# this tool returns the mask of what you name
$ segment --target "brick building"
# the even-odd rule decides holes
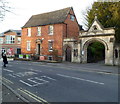
[[[5,50],[8,57],[9,55],[10,57],[15,55],[16,54],[21,54],[21,30],[8,30],[0,34],[0,42],[1,48],[2,50],[0,51]]]
[[[44,56],[45,59],[50,60],[54,60],[57,55],[57,58],[68,61],[71,61],[71,47],[67,46],[68,45],[63,43],[65,42],[69,42],[72,41],[72,42],[77,40],[79,35],[79,26],[75,15],[72,7],[68,7],[70,8],[67,8],[55,11],[52,12],[35,15],[32,16],[22,28],[22,37],[21,50],[22,54],[28,54],[33,55]],[[68,52],[70,54],[63,55]]]

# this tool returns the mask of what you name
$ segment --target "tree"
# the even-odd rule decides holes
[[[98,19],[105,28],[110,27],[114,27],[116,32],[115,36],[116,38],[116,43],[120,43],[120,2],[94,2],[91,9],[89,9],[88,8],[86,17],[87,23],[87,27],[90,27],[94,19],[95,15],[97,15]]]
[[[4,0],[0,0],[0,20],[4,20],[3,19],[5,16],[5,12],[10,12],[10,8],[11,9],[8,5],[8,4],[9,3]]]

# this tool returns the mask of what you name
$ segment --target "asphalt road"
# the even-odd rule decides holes
[[[114,73],[115,69],[117,72],[117,68],[108,66],[94,65],[86,64],[82,65],[66,63],[67,64],[57,63],[43,63],[39,62],[17,61],[11,61],[7,67],[2,69],[2,79],[4,83],[10,87],[16,92],[26,99],[30,102],[38,102],[42,103],[57,102],[118,102],[118,75]],[[108,72],[113,69],[113,73],[106,73],[103,71],[107,70]],[[103,70],[101,72],[95,71],[99,69]]]

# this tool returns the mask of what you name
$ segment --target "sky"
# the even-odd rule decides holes
[[[84,23],[85,25],[84,15],[83,15],[88,7],[92,7],[91,6],[95,0],[5,0],[9,3],[7,5],[11,7],[10,11],[12,12],[7,12],[4,19],[2,20],[4,21],[0,21],[0,33],[4,32],[10,29],[16,30],[20,30],[23,25],[24,27],[24,25],[29,19],[32,15],[33,15],[49,12],[61,9],[68,7],[73,7],[73,9],[75,13],[77,20],[80,25],[84,25],[83,26],[84,29],[85,27]]]

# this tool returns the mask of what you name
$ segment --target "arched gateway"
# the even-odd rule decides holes
[[[115,29],[113,28],[104,28],[100,22],[98,20],[96,16],[95,18],[92,25],[91,26],[87,31],[80,31],[79,38],[77,41],[73,39],[64,39],[64,41],[63,45],[70,44],[71,46],[71,62],[78,62],[82,63],[97,62],[101,61],[103,62],[107,65],[117,65],[119,64],[120,54],[120,45],[116,45],[115,42]],[[65,53],[62,60],[65,60],[66,58]],[[67,50],[65,50],[66,48],[64,47],[64,54],[65,52]]]
[[[115,39],[114,34],[115,36],[115,32],[114,28],[104,28],[98,20],[96,16],[95,18],[92,25],[89,29],[88,31],[82,31],[80,34],[81,45],[80,49],[81,53],[81,63],[94,62],[102,61],[102,58],[104,63],[110,65],[114,65],[114,55]]]

